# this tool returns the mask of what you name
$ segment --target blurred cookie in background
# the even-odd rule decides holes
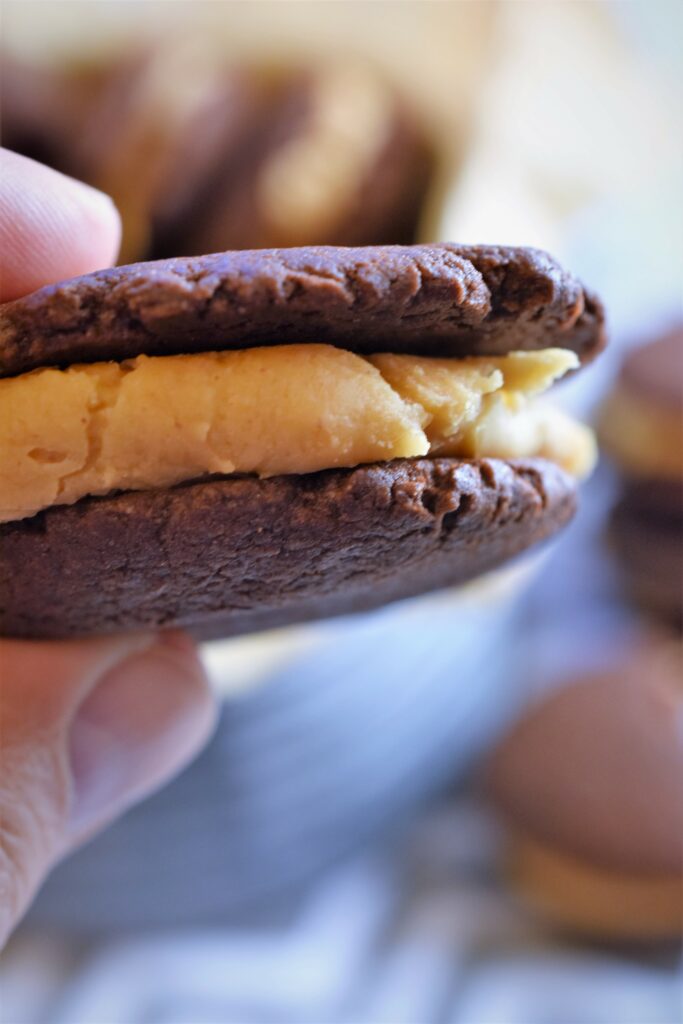
[[[646,941],[676,938],[683,930],[683,663],[680,643],[670,634],[658,633],[639,639],[633,650],[619,652],[612,668],[572,679],[528,709],[495,750],[487,767],[487,790],[508,827],[506,870],[512,889],[551,923],[591,939]]]
[[[393,87],[366,65],[339,61],[326,68],[291,74],[282,78],[259,138],[243,158],[238,175],[216,179],[214,192],[172,248],[185,256],[226,249],[296,246],[314,244],[354,245],[414,242],[431,172],[432,154],[412,112]]]
[[[683,483],[683,439],[681,429],[681,416],[683,412],[683,323],[663,336],[645,345],[633,349],[625,356],[617,382],[602,411],[600,429],[603,446],[626,481],[640,485],[640,511],[679,512],[683,506],[680,490],[673,485]],[[651,490],[653,484],[672,484],[670,495],[672,503],[663,503],[661,490]],[[648,503],[647,498],[650,491],[653,500]]]
[[[167,235],[177,233],[191,218],[217,168],[228,179],[243,147],[257,128],[265,100],[257,77],[245,70],[229,68],[211,49],[193,39],[147,49],[119,61],[110,73],[107,86],[83,123],[81,133],[74,147],[74,160],[81,177],[112,196],[121,213],[124,230],[120,263],[154,256]]]
[[[683,616],[683,528],[680,517],[650,513],[643,515],[634,504],[639,499],[628,490],[613,510],[609,525],[609,542],[618,560],[623,582],[629,596],[641,607],[659,618],[680,626]]]
[[[640,605],[662,617],[680,623],[683,618],[683,324],[656,340],[629,352],[625,358],[616,385],[604,404],[600,417],[599,434],[602,447],[620,473],[621,493],[610,522],[609,537],[620,564],[627,591]]]
[[[97,103],[109,80],[111,69],[107,64],[67,64],[29,63],[3,51],[0,61],[0,143],[5,147],[66,173],[74,173],[77,169],[74,154],[74,144],[82,129],[83,124]]]
[[[415,239],[433,164],[433,153],[413,113],[392,85],[366,64],[337,60],[324,68],[235,67],[205,41],[194,38],[140,48],[96,67],[72,68],[22,63],[8,56],[3,76],[1,104],[3,145],[78,177],[112,195],[122,214],[123,236],[120,262],[236,249],[328,243],[351,245],[411,242]]]
[[[218,167],[226,177],[250,133],[255,131],[264,100],[256,74],[230,68],[204,43],[194,38],[134,49],[131,53],[108,59],[95,66],[56,66],[24,62],[4,55],[0,107],[3,145],[81,179],[111,195],[121,214],[123,230],[120,263],[153,257],[162,238],[177,232],[203,197],[203,191]]]

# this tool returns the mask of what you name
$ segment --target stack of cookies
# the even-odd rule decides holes
[[[680,625],[683,618],[683,327],[679,327],[631,352],[625,358],[617,383],[603,409],[600,425],[600,435],[603,448],[619,472],[621,493],[610,523],[610,535],[628,592],[638,604],[662,619]]]
[[[626,354],[616,383],[601,410],[599,432],[603,448],[618,473],[618,499],[609,521],[609,538],[621,575],[624,595],[636,609],[646,610],[649,622],[643,636],[631,617],[629,635],[615,644],[604,641],[610,667],[567,677],[556,690],[530,706],[494,751],[489,767],[489,790],[507,825],[507,869],[514,891],[555,925],[594,939],[645,942],[679,938],[683,929],[683,745],[680,724],[683,719],[683,667],[679,632],[683,601],[683,331],[680,327]]]
[[[230,65],[200,40],[168,41],[96,66],[62,67],[33,66],[5,58],[0,88],[3,144],[96,186],[112,196],[121,213],[124,227],[121,262],[162,256],[193,255],[229,249],[320,244],[352,245],[413,242],[434,164],[433,146],[404,97],[372,67],[350,59],[294,68]]]

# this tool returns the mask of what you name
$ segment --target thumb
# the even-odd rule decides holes
[[[206,680],[192,642],[181,633],[170,633],[157,637],[141,635],[58,644],[0,640],[0,947],[23,913],[49,868],[66,852],[166,780],[193,755],[209,732],[215,715]]]

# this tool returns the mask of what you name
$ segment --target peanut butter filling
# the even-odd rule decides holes
[[[400,355],[359,356],[331,346],[305,344],[163,357],[141,357],[128,361],[43,369],[0,381],[0,521],[20,520],[56,504],[70,504],[87,495],[164,487],[214,474],[248,473],[263,476],[309,473],[330,468],[425,455],[521,457],[539,455],[552,459],[579,477],[590,471],[596,455],[591,432],[533,398],[578,363],[575,354],[558,348],[494,358],[434,359]]]
[[[677,481],[683,480],[683,431],[680,411],[662,406],[633,392],[628,386],[622,383],[607,400],[602,411],[598,428],[600,437],[607,452],[626,473],[636,478],[650,478]]]
[[[517,886],[538,909],[558,921],[593,936],[649,939],[679,936],[682,930],[681,913],[681,879],[678,875],[629,873],[594,865],[517,833],[511,845],[509,872]]]

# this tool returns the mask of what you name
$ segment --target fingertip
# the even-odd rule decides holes
[[[120,217],[111,199],[103,193],[31,160],[6,150],[0,150],[0,301],[7,301],[29,293],[45,285],[113,265],[117,255],[121,236]]]
[[[85,227],[81,241],[82,247],[77,256],[88,268],[80,272],[86,272],[111,266],[117,258],[120,246],[122,230],[121,218],[112,198],[102,191],[70,177],[59,175],[73,191],[74,218],[78,217],[83,219]]]

